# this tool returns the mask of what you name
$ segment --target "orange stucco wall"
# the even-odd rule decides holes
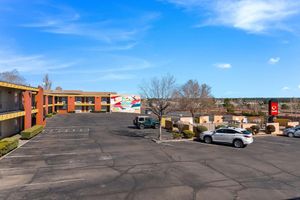
[[[97,96],[95,98],[95,111],[101,111],[101,97]]]
[[[36,115],[36,124],[39,125],[45,125],[44,115],[43,112],[44,112],[43,105],[44,104],[43,101],[43,88],[39,87],[39,90],[36,96],[36,106],[38,110],[38,113]]]
[[[75,110],[75,97],[73,96],[68,96],[68,112],[74,112]]]
[[[24,91],[23,94],[23,105],[25,113],[24,120],[24,129],[27,129],[31,127],[32,123],[31,113],[32,111],[32,95],[31,91]]]

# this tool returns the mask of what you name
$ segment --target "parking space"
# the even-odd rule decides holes
[[[115,114],[73,114],[56,116],[48,121],[45,131],[2,159],[0,161],[0,199],[125,199],[256,199],[286,199],[300,197],[300,162],[299,158],[300,150],[300,139],[275,136],[256,137],[254,143],[243,149],[236,149],[230,146],[213,144],[209,145],[193,141],[161,144],[156,144],[150,140],[157,135],[157,130],[151,129],[140,130],[130,127],[134,115],[113,113]]]

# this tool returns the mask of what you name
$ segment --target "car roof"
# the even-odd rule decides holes
[[[246,131],[246,129],[241,128],[229,127],[226,127],[222,128],[219,129],[227,129],[239,131],[239,132]]]

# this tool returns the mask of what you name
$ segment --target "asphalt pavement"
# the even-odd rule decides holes
[[[228,145],[213,144],[209,145],[194,141],[157,144],[150,139],[157,135],[157,130],[152,129],[138,130],[131,126],[134,115],[113,113],[101,114],[76,114],[58,115],[48,120],[44,132],[0,160],[0,199],[14,200],[23,199],[110,199],[114,200],[123,199],[151,200],[220,199],[295,199],[300,197],[300,138],[291,138],[275,136],[256,137],[254,143],[243,149],[236,149]]]

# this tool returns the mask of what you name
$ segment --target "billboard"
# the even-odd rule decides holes
[[[278,101],[274,100],[270,100],[269,103],[269,115],[273,116],[277,116],[279,113],[279,105]]]
[[[111,112],[116,112],[133,113],[141,113],[141,100],[140,96],[136,95],[112,95],[111,98]]]

